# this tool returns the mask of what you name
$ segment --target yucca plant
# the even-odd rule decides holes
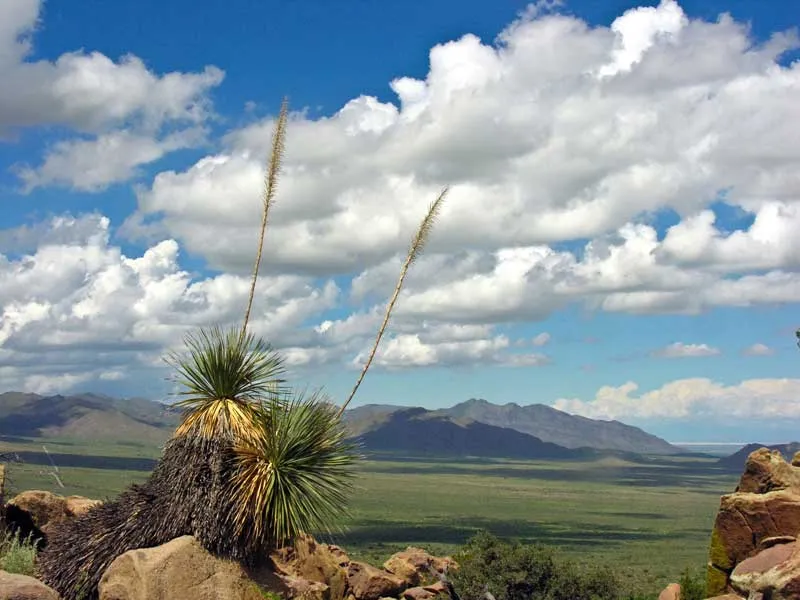
[[[184,410],[181,421],[149,479],[144,484],[131,486],[116,499],[94,508],[81,517],[66,521],[54,530],[40,559],[41,577],[67,600],[97,599],[97,582],[113,559],[128,550],[159,545],[181,535],[194,535],[205,548],[217,555],[251,564],[264,560],[270,550],[302,533],[332,532],[346,512],[346,500],[352,484],[352,467],[358,457],[355,446],[348,440],[340,417],[356,392],[372,362],[409,269],[423,249],[448,189],[432,203],[416,234],[368,358],[349,397],[338,410],[322,393],[292,395],[283,383],[283,359],[270,346],[247,331],[254,300],[269,213],[273,205],[283,152],[288,110],[285,100],[275,127],[264,186],[262,218],[255,263],[242,327],[223,329],[217,326],[186,335],[184,351],[168,354],[167,361],[174,373],[172,378],[181,388],[176,406]]]
[[[346,439],[346,432],[334,406],[324,394],[316,392],[308,396],[301,393],[285,399],[276,396],[261,405],[254,422],[257,435],[240,441],[234,448],[234,467],[231,477],[228,504],[237,535],[243,537],[251,548],[275,548],[303,532],[332,532],[345,514],[353,476],[352,466],[358,458],[356,445]]]
[[[281,377],[285,371],[283,358],[266,343],[241,328],[233,327],[227,330],[217,326],[188,334],[185,339],[187,352],[171,352],[166,359],[175,372],[172,380],[183,388],[178,394],[181,399],[174,405],[184,409],[182,420],[175,433],[175,437],[185,435],[209,439],[238,440],[252,434],[255,411],[263,400],[280,396],[285,382]]]

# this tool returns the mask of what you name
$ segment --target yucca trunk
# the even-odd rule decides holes
[[[118,498],[94,507],[83,515],[63,522],[51,531],[47,546],[38,558],[38,566],[42,580],[58,592],[64,600],[96,600],[99,596],[97,586],[104,572],[116,557],[130,550],[158,546],[183,535],[193,535],[212,554],[250,564],[259,557],[236,536],[225,500],[230,479],[232,446],[229,442],[191,438],[182,436],[170,440],[150,477],[142,484],[129,486]]]

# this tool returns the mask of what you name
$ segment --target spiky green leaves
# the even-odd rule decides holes
[[[249,545],[274,547],[302,532],[330,532],[346,513],[346,501],[352,485],[352,467],[358,458],[355,446],[346,439],[345,429],[337,415],[336,407],[318,393],[307,397],[297,396],[283,400],[274,396],[258,410],[254,421],[257,435],[236,445],[229,506],[239,535],[243,535]]]
[[[284,366],[281,356],[262,340],[234,326],[226,331],[217,326],[190,334],[185,337],[186,354],[172,353],[166,359],[176,372],[172,379],[183,388],[179,394],[182,398],[175,405],[185,409],[183,419],[175,435],[194,435],[208,439],[216,437],[233,441],[252,435],[255,408],[263,399],[278,396],[282,391]]]

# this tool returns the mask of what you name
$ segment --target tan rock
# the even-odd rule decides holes
[[[297,600],[326,600],[329,596],[329,586],[323,583],[310,581],[305,579],[281,574],[280,578],[287,588],[287,597]]]
[[[422,549],[414,547],[408,547],[405,551],[394,553],[383,565],[385,570],[402,578],[408,586],[417,586],[423,581],[429,579],[437,573],[440,574],[458,566],[453,559],[448,557],[435,557]]]
[[[174,600],[263,600],[263,594],[260,588],[238,563],[216,558],[206,551],[193,536],[183,536],[157,547],[129,551],[116,558],[102,576],[98,588],[100,600],[151,600],[156,598]],[[277,576],[262,575],[258,582],[271,591],[285,594],[287,589]]]
[[[662,590],[658,597],[658,600],[681,600],[681,586],[676,583],[671,583],[663,590]]]
[[[350,560],[341,548],[319,543],[310,536],[304,535],[296,539],[293,546],[280,549],[270,555],[277,572],[286,575],[314,582],[326,584],[329,588],[324,600],[345,600],[348,592],[347,570]]]
[[[431,600],[438,595],[421,587],[413,587],[404,591],[400,597],[404,600]]]
[[[432,592],[436,594],[445,593],[449,593],[446,585],[441,581],[437,581],[430,585],[423,586],[425,590]]]
[[[23,492],[11,499],[8,504],[12,505],[29,515],[34,525],[46,535],[51,526],[64,520],[85,513],[91,507],[101,502],[78,496],[63,497],[48,491],[33,490]]]
[[[738,492],[757,493],[762,494],[777,490],[789,489],[800,492],[800,468],[787,463],[779,451],[771,451],[765,447],[751,453],[746,461],[745,468],[736,491]]]
[[[35,578],[23,575],[8,573],[4,571],[0,571],[0,600],[60,600],[59,594]]]
[[[348,566],[347,577],[348,584],[357,600],[377,600],[385,596],[396,596],[406,587],[404,579],[396,575],[384,571],[365,563],[351,561]]]
[[[730,593],[728,594],[719,595],[711,598],[705,600],[748,600],[737,594]],[[751,599],[754,600],[761,600],[759,599]]]
[[[90,509],[101,504],[101,501],[87,498],[85,497],[72,495],[65,498],[66,510],[68,516],[72,517],[79,516],[86,513]]]

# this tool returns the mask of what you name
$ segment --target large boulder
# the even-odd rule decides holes
[[[286,589],[280,579],[274,575],[270,578],[268,573],[260,573],[255,583],[253,574],[247,573],[238,563],[217,558],[208,553],[193,536],[182,536],[158,547],[128,551],[116,558],[102,576],[98,588],[100,600],[150,600],[155,599],[184,600],[264,600],[262,588],[279,593],[286,593]]]
[[[777,545],[762,551],[738,564],[733,571],[730,577],[731,586],[738,592],[749,597],[757,597],[760,593],[763,597],[775,600],[786,600],[800,598],[800,547],[795,543]]]
[[[36,579],[25,575],[13,574],[0,570],[0,600],[60,600],[60,596],[52,589]]]
[[[92,507],[101,502],[78,496],[64,497],[48,491],[31,490],[20,493],[8,502],[8,506],[12,507],[28,516],[35,527],[45,535],[52,526],[62,521],[85,513]]]
[[[712,596],[735,592],[737,588],[732,583],[732,575],[737,566],[760,553],[792,543],[800,530],[800,468],[786,462],[780,453],[763,448],[750,454],[736,492],[722,496],[711,537],[707,581],[707,593]],[[786,552],[785,548],[763,555],[774,558],[780,552]]]
[[[414,547],[409,547],[404,551],[395,553],[382,565],[385,570],[403,579],[407,586],[419,586],[424,580],[438,579],[438,575],[444,574],[449,570],[457,567],[456,561],[449,557],[435,557],[422,549]]]
[[[395,597],[407,587],[403,578],[365,563],[351,561],[348,567],[347,576],[348,584],[357,600],[378,600],[385,597]]]
[[[767,448],[762,448],[753,452],[748,456],[743,474],[735,491],[762,494],[773,491],[789,489],[800,494],[800,468],[786,462],[782,454],[778,451],[771,451]]]

